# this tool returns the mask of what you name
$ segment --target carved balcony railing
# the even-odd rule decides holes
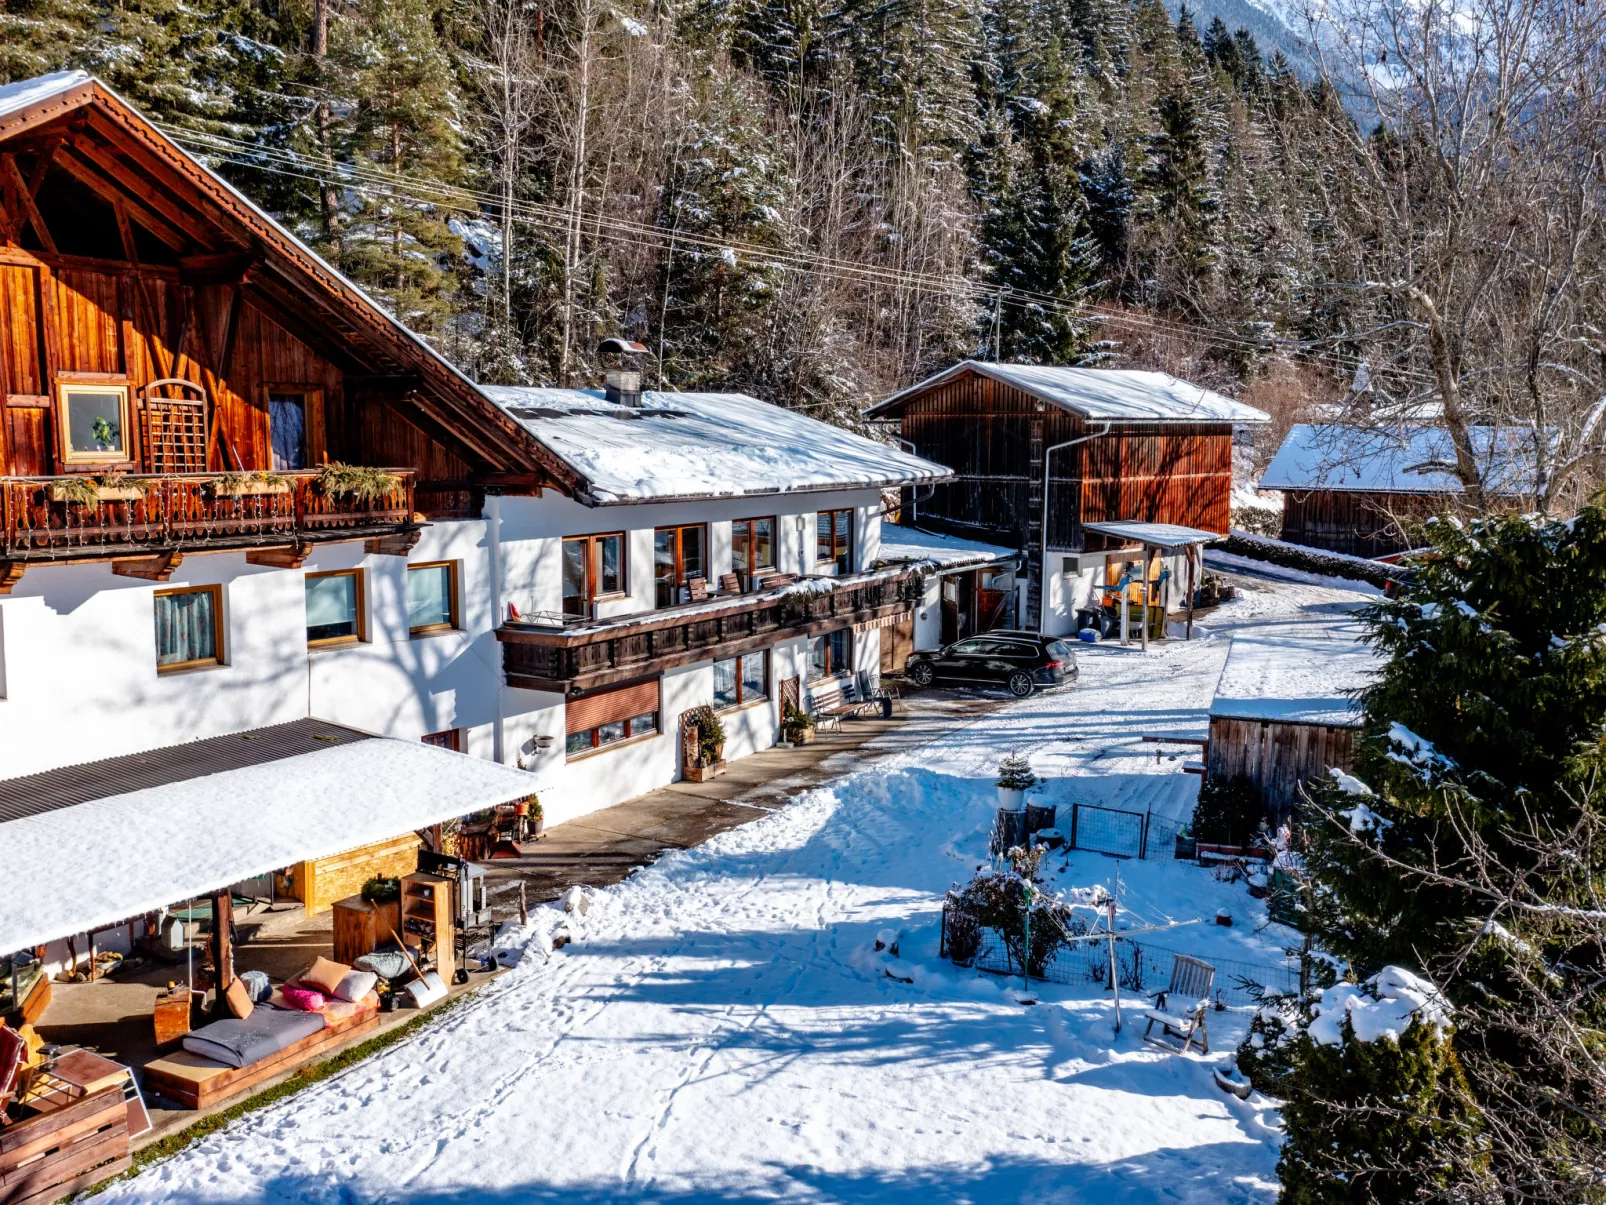
[[[245,548],[394,535],[414,529],[414,472],[394,469],[397,485],[373,501],[324,491],[316,471],[285,472],[262,478],[215,474],[138,475],[113,478],[0,478],[0,560],[16,563],[138,555],[159,551]]]
[[[911,612],[921,598],[921,573],[900,567],[839,578],[811,578],[795,584],[750,594],[718,596],[711,600],[607,619],[575,622],[554,615],[552,623],[510,622],[498,629],[508,685],[529,689],[570,693],[637,678],[688,663],[731,656],[790,639]]]

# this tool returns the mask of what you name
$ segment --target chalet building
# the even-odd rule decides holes
[[[1440,427],[1373,428],[1343,425],[1296,425],[1291,429],[1263,475],[1259,488],[1283,492],[1282,540],[1371,559],[1408,550],[1419,542],[1412,529],[1431,515],[1456,508],[1465,491],[1450,468],[1455,460],[1448,433]],[[1533,433],[1520,428],[1478,427],[1471,432],[1475,455],[1485,475],[1487,493],[1514,506],[1522,506],[1533,491]]]
[[[883,493],[944,482],[944,467],[746,396],[641,392],[631,372],[613,373],[607,391],[480,388],[96,80],[75,71],[0,88],[0,774],[0,845],[10,837],[94,850],[106,816],[167,815],[161,847],[189,856],[175,832],[198,823],[208,830],[205,866],[62,913],[43,942],[286,864],[315,860],[537,792],[552,824],[667,783],[681,774],[681,716],[702,703],[725,712],[727,759],[774,743],[784,703],[840,678],[874,682],[897,630],[912,642],[930,566],[881,556]],[[207,811],[205,774],[263,814]],[[395,867],[344,857],[343,883]]]
[[[915,499],[919,526],[1023,550],[1025,565],[1019,588],[1018,624],[1058,635],[1074,630],[1077,611],[1130,570],[1139,540],[1092,530],[1092,524],[1155,524],[1158,540],[1186,540],[1173,529],[1220,534],[1228,531],[1234,426],[1268,421],[1258,410],[1162,373],[965,361],[866,410],[867,419],[895,421],[905,447],[953,468],[954,478]],[[1185,557],[1172,542],[1158,564],[1179,584],[1186,579]]]

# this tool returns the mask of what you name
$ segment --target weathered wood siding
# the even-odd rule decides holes
[[[1321,490],[1300,492],[1284,491],[1282,540],[1361,557],[1375,557],[1403,551],[1411,547],[1400,525],[1423,519],[1443,508],[1447,499],[1434,495]]]
[[[957,476],[920,504],[920,518],[988,534],[1011,546],[1033,546],[1041,520],[1044,449],[1089,434],[1089,423],[1007,385],[969,371],[908,401],[902,411],[902,434],[924,456],[950,466]],[[1071,550],[1104,547],[1102,538],[1085,538],[1082,525],[1089,521],[1124,519],[1176,523],[1224,532],[1228,526],[1231,481],[1231,425],[1117,424],[1108,434],[1053,454],[1048,517],[1049,546]]]
[[[1211,717],[1206,765],[1208,778],[1221,782],[1244,774],[1260,789],[1263,805],[1273,817],[1281,816],[1297,803],[1300,784],[1327,773],[1334,766],[1347,771],[1353,766],[1353,746],[1356,728]]]

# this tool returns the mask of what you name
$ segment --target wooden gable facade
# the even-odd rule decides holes
[[[919,506],[920,519],[964,533],[984,533],[1005,544],[1028,547],[1040,543],[1044,449],[1103,430],[1101,421],[1087,419],[981,373],[966,371],[900,403],[901,433],[920,455],[951,467],[956,475]],[[1053,453],[1048,514],[1048,547],[1073,551],[1105,548],[1106,538],[1084,531],[1083,523],[1122,520],[1170,523],[1226,533],[1229,519],[1232,429],[1230,423],[1116,423],[1104,435]]]
[[[313,254],[97,82],[78,72],[0,89],[0,161],[0,562],[16,568],[34,561],[72,559],[405,534],[423,520],[476,515],[486,487],[538,489],[573,475],[445,362]],[[322,489],[318,470],[329,462],[390,469],[398,485],[385,498],[360,500]]]

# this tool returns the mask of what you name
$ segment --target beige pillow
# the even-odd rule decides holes
[[[235,1018],[243,1020],[248,1018],[254,1010],[254,1004],[251,999],[249,990],[243,980],[236,977],[231,982],[225,993],[225,1001],[230,1012]]]
[[[350,966],[319,957],[309,969],[298,976],[298,981],[301,985],[315,989],[327,996],[333,996],[347,974],[352,970]]]

